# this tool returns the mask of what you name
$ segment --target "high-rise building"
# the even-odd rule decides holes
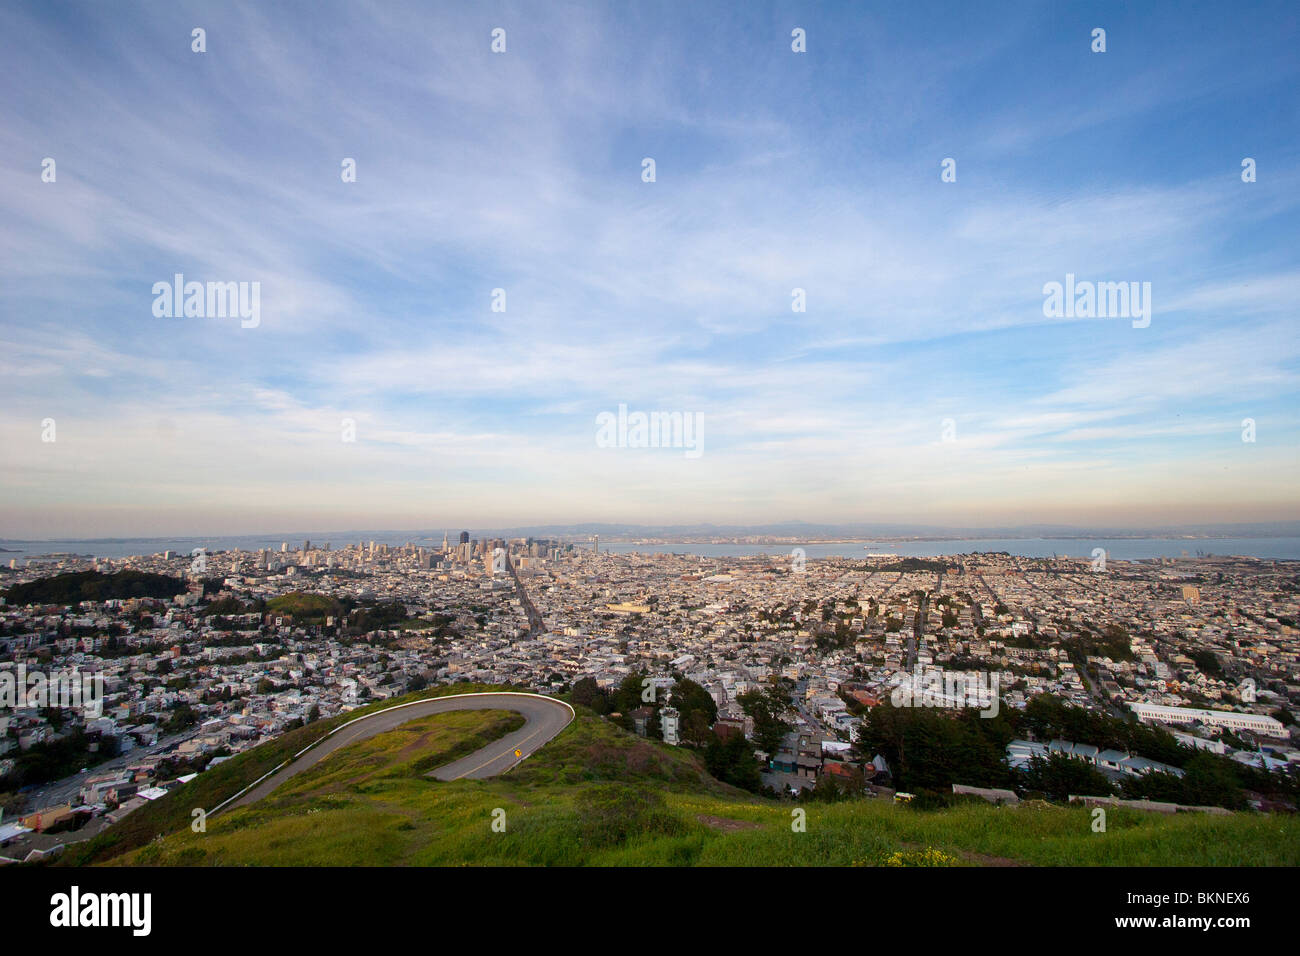
[[[468,531],[462,531],[459,536],[459,540],[462,545],[466,544],[470,542],[470,536]]]

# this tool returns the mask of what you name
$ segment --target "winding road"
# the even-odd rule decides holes
[[[327,736],[211,812],[247,806],[265,797],[286,781],[315,765],[342,747],[384,733],[410,721],[436,714],[460,710],[508,710],[522,714],[526,720],[523,726],[467,756],[435,770],[429,775],[443,781],[465,778],[480,779],[504,773],[552,739],[572,721],[575,714],[569,705],[554,698],[520,692],[487,692],[438,697],[387,708],[342,724]]]

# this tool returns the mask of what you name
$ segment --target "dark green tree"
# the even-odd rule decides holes
[[[1046,758],[1036,757],[1031,760],[1023,775],[1023,785],[1026,790],[1042,792],[1053,800],[1066,801],[1070,795],[1093,796],[1107,796],[1113,794],[1113,786],[1105,775],[1085,761],[1059,753],[1051,753]]]
[[[707,743],[707,735],[717,716],[717,704],[704,687],[693,681],[683,678],[674,685],[669,698],[670,705],[678,710],[681,716],[681,725],[684,738],[698,744]]]

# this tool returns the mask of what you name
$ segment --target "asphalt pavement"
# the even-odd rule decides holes
[[[507,710],[521,713],[526,719],[523,726],[467,756],[434,771],[429,775],[443,781],[465,778],[480,779],[503,773],[550,741],[572,721],[573,713],[567,704],[553,698],[522,693],[495,692],[439,697],[378,711],[345,725],[229,805],[231,809],[251,804],[263,798],[289,779],[315,765],[342,747],[391,730],[404,723],[435,714],[461,710]]]

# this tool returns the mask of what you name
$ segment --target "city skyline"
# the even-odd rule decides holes
[[[1049,523],[1113,527],[1299,520],[1300,381],[1296,12],[1282,3],[1238,11],[1199,3],[1076,8],[1010,4],[995,10],[761,6],[717,14],[681,4],[648,11],[512,6],[430,11],[418,5],[121,9],[10,5],[0,12],[0,46],[13,91],[0,110],[0,443],[0,536],[8,539],[263,533],[278,529],[480,527],[583,522],[761,524],[787,521],[912,523],[955,527]],[[1049,317],[1044,287],[1077,282],[1150,284],[1146,319]],[[184,281],[259,284],[257,322],[158,309],[156,285]],[[601,439],[600,419],[621,409],[697,416],[700,454]],[[806,31],[806,53],[792,50],[792,30]]]

